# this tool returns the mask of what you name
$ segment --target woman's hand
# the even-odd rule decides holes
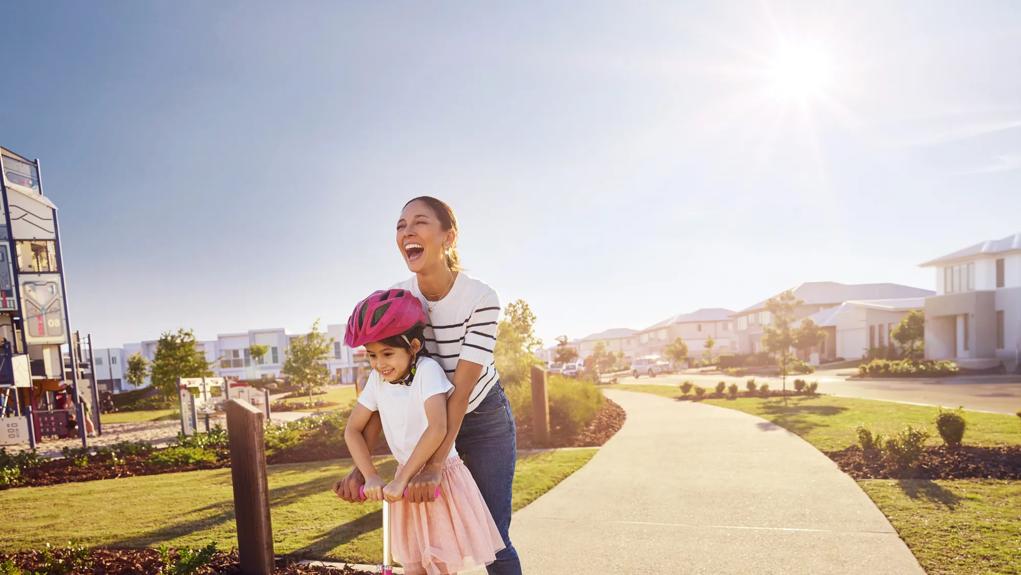
[[[435,492],[440,483],[441,469],[441,465],[433,463],[427,463],[419,472],[408,484],[408,494],[406,498],[409,503],[425,503],[434,501],[435,497]]]
[[[364,477],[357,467],[353,467],[346,477],[334,483],[333,490],[337,496],[348,502],[357,503],[361,501],[360,492],[360,487],[366,483]]]
[[[407,482],[396,478],[388,484],[382,489],[383,496],[387,501],[392,503],[400,500],[404,498],[404,491],[407,486]]]
[[[364,486],[364,490],[367,500],[374,501],[382,501],[384,496],[384,488],[386,485],[385,481],[377,475],[366,479]]]

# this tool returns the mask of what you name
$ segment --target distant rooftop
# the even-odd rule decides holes
[[[889,283],[857,284],[844,284],[836,282],[805,282],[793,290],[794,295],[806,305],[820,305],[829,304],[834,305],[853,300],[874,300],[912,298],[934,295],[934,291],[897,284]],[[757,310],[765,309],[768,298],[742,310],[737,314],[742,314]]]
[[[588,335],[580,340],[581,341],[603,340],[610,339],[618,339],[628,337],[637,333],[637,330],[626,328],[613,328],[604,331]]]
[[[822,327],[837,326],[837,318],[855,308],[860,307],[888,311],[907,311],[924,308],[924,297],[914,297],[910,298],[885,299],[877,300],[853,300],[845,302],[838,306],[826,308],[808,317],[819,326]]]
[[[1017,251],[1021,250],[1021,233],[1017,233],[997,240],[990,240],[978,243],[960,250],[920,264],[920,267],[927,267],[961,260],[983,255],[990,255],[1013,251]]]
[[[644,331],[652,330],[680,323],[726,321],[734,312],[731,310],[723,308],[702,308],[693,312],[672,316],[645,329]]]

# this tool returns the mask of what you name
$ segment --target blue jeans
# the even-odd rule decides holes
[[[498,381],[474,411],[465,414],[455,445],[458,453],[471,473],[494,519],[506,547],[496,554],[496,561],[487,567],[488,575],[518,575],[522,573],[519,559],[509,537],[512,508],[512,487],[516,461],[516,426],[506,395]]]

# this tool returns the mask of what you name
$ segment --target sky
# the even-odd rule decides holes
[[[200,339],[269,326],[305,332],[314,320],[344,324],[357,299],[410,275],[395,244],[395,223],[406,200],[425,193],[448,201],[460,221],[459,249],[467,273],[495,287],[503,304],[524,298],[537,316],[537,333],[549,345],[561,333],[573,338],[614,327],[644,328],[667,317],[707,306],[740,309],[806,281],[891,282],[934,289],[935,273],[917,264],[969,245],[1021,231],[1021,2],[435,2],[51,2],[8,3],[4,9],[5,89],[0,92],[0,145],[41,161],[44,191],[59,207],[71,327],[93,333],[97,348],[150,339],[177,327],[193,328]]]

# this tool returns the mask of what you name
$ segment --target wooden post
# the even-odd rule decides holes
[[[533,417],[534,431],[534,437],[537,443],[541,445],[548,445],[550,432],[549,419],[549,409],[546,371],[538,366],[531,366],[531,382]]]
[[[269,575],[273,572],[274,561],[269,504],[262,411],[243,400],[229,400],[226,405],[226,410],[231,462],[231,470],[241,572],[245,575]]]

